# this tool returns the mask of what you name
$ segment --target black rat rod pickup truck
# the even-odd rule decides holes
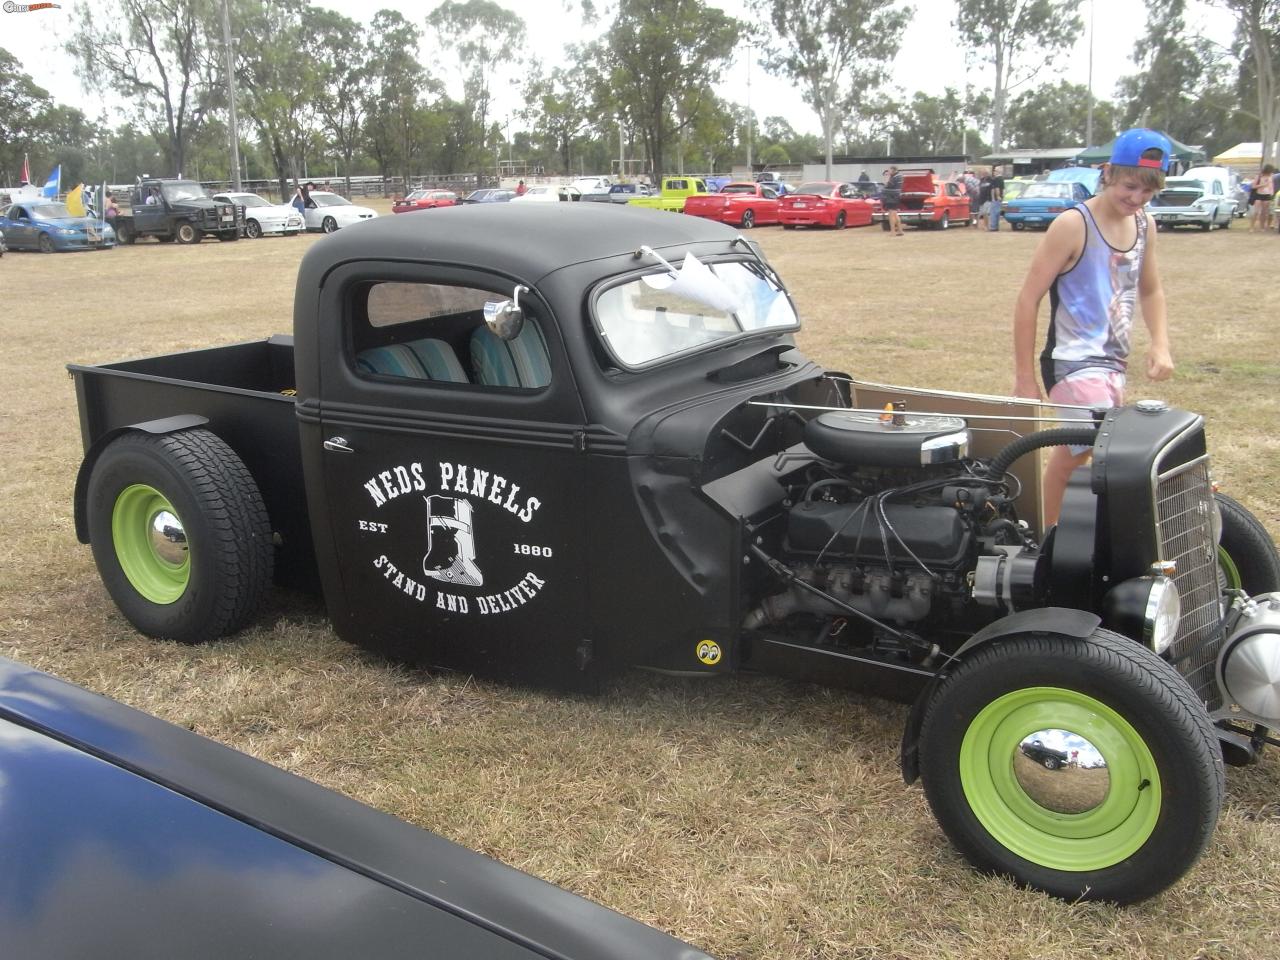
[[[756,246],[721,224],[600,203],[547,211],[505,204],[365,222],[312,246],[299,268],[293,336],[99,366],[73,366],[86,456],[75,484],[75,521],[115,602],[141,632],[188,642],[209,640],[247,624],[274,575],[318,580],[337,633],[351,642],[407,661],[562,687],[588,687],[621,667],[713,676],[741,668],[867,688],[914,702],[901,747],[905,780],[919,779],[946,834],[974,865],[1062,897],[1136,901],[1161,891],[1188,870],[1211,838],[1223,795],[1223,763],[1254,760],[1280,721],[1280,560],[1261,523],[1212,485],[1203,418],[1153,401],[1045,429],[1035,403],[872,385],[823,368],[797,351],[794,301]],[[1041,532],[1036,451],[1053,444],[1092,446],[1093,459],[1071,482],[1059,524]],[[1079,758],[1051,775],[1023,749],[1035,743]]]

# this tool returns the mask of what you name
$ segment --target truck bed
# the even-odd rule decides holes
[[[311,538],[305,498],[298,430],[295,416],[293,336],[277,335],[269,339],[98,365],[67,365],[75,382],[83,445],[86,452],[115,432],[132,425],[187,415],[208,419],[207,428],[226,442],[245,463],[260,488],[282,551],[276,568],[291,584],[308,586],[315,582]]]

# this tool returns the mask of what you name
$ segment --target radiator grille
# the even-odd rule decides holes
[[[1168,652],[1179,670],[1211,711],[1221,706],[1215,680],[1215,664],[1221,642],[1221,595],[1212,520],[1214,505],[1207,458],[1202,458],[1158,476],[1156,486],[1157,533],[1161,560],[1173,560],[1177,566],[1174,581],[1180,596],[1182,613],[1178,633]]]

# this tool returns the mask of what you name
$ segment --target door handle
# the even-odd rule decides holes
[[[334,452],[351,453],[355,452],[353,448],[349,446],[347,440],[340,436],[336,436],[323,442],[323,448],[328,451]]]

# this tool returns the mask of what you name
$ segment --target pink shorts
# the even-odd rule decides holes
[[[1125,374],[1119,371],[1103,368],[1089,368],[1074,372],[1053,385],[1049,393],[1049,402],[1091,407],[1111,407],[1123,405]],[[1078,410],[1062,410],[1058,414],[1067,419],[1079,420],[1086,412]],[[1071,445],[1071,452],[1076,456],[1092,447]]]

